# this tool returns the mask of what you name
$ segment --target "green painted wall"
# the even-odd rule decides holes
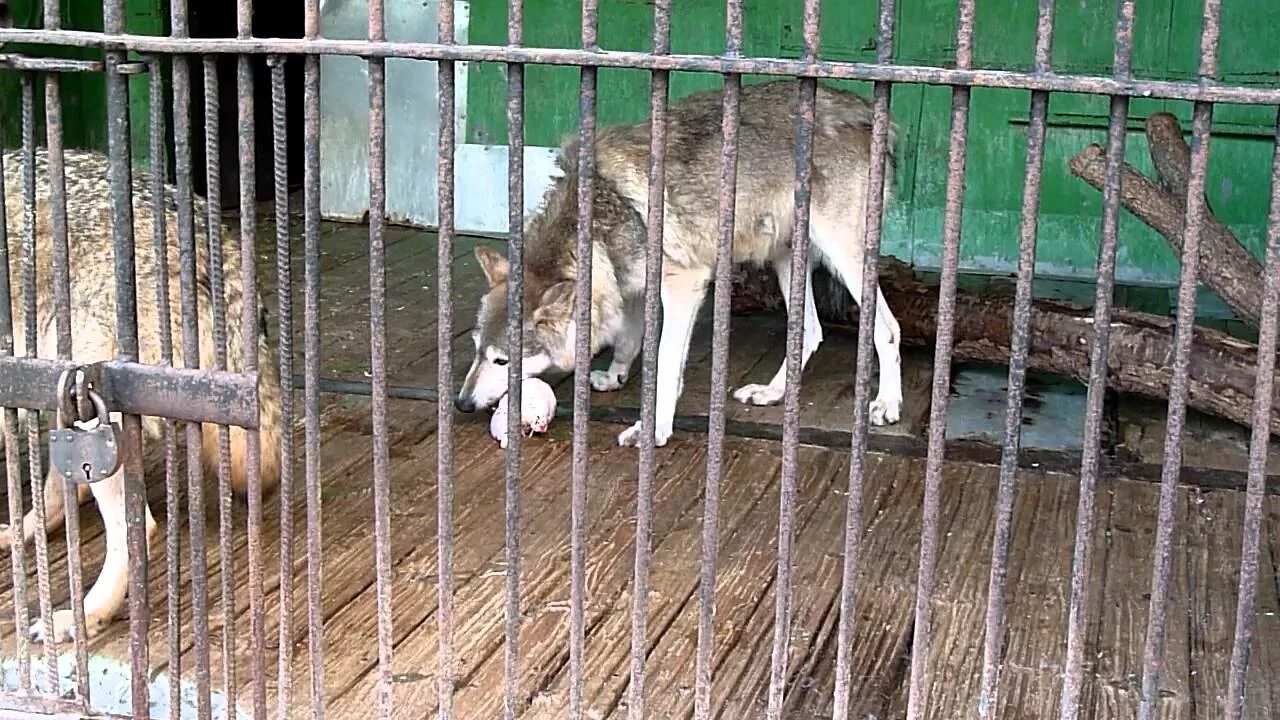
[[[1007,273],[1015,269],[1029,98],[1027,91],[973,90],[961,265],[969,271]],[[1051,100],[1038,254],[1040,274],[1086,280],[1095,274],[1101,195],[1068,173],[1066,159],[1090,143],[1105,143],[1107,98],[1056,94]],[[923,267],[935,266],[940,257],[951,90],[943,87],[899,86],[894,89],[892,111],[901,129],[897,150],[902,160],[895,202],[886,225],[885,251]],[[1276,108],[1216,107],[1208,193],[1216,213],[1261,257],[1270,187],[1269,175]],[[1202,8],[1200,0],[1150,0],[1139,5],[1134,65],[1141,77],[1186,79],[1195,77]],[[1223,5],[1222,80],[1280,87],[1280,53],[1258,51],[1275,45],[1271,36],[1280,25],[1280,4],[1273,0],[1234,0]],[[1115,3],[1109,0],[1058,3],[1053,59],[1059,71],[1106,75],[1111,72]],[[1037,4],[1024,0],[994,0],[977,5],[975,63],[986,68],[1031,69]],[[526,143],[550,146],[577,127],[577,69],[528,66],[526,70]],[[898,3],[897,62],[950,65],[954,60],[955,0],[902,0]],[[876,0],[845,0],[823,4],[821,56],[835,60],[874,61]],[[801,4],[784,0],[745,0],[745,54],[796,58],[801,50]],[[1161,237],[1124,212],[1118,272],[1122,283],[1176,285],[1178,262]],[[501,64],[474,65],[468,92],[468,142],[506,144],[505,77]],[[672,52],[716,53],[723,49],[724,0],[683,0],[673,4]],[[525,45],[544,47],[579,48],[580,6],[579,0],[525,0]],[[644,0],[602,0],[600,12],[600,45],[609,50],[651,50],[652,5]],[[599,122],[641,121],[647,116],[649,79],[644,71],[599,70]],[[1132,104],[1127,160],[1146,172],[1151,169],[1141,123],[1148,114],[1165,109],[1181,117],[1189,133],[1190,103],[1136,100]],[[501,0],[472,0],[470,38],[473,43],[505,44],[507,4]],[[717,75],[678,73],[671,79],[672,98],[720,84]],[[1220,315],[1220,304],[1207,300],[1206,313]],[[845,84],[869,95],[868,83]]]
[[[62,75],[64,141],[68,147],[107,149],[105,74],[99,73],[67,73]],[[148,127],[149,91],[147,75],[141,74],[130,77],[131,143],[135,159],[144,160],[149,157]],[[6,147],[15,147],[21,144],[21,82],[18,72],[0,72],[0,105],[3,109],[0,125]],[[166,0],[126,0],[126,30],[131,33],[161,35],[168,31],[168,6]],[[100,0],[61,0],[62,26],[68,30],[102,31],[102,4]],[[102,53],[96,49],[22,45],[5,47],[5,52],[19,52],[51,57],[86,59],[101,59]],[[38,28],[42,26],[43,4],[41,0],[10,0],[15,27]],[[36,75],[37,142],[42,146],[45,142],[43,78]]]

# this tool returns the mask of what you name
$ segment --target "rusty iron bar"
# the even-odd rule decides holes
[[[275,221],[279,371],[279,378],[293,378],[293,282],[291,262],[292,255],[289,207],[286,87],[285,74],[287,57],[273,56],[268,59],[271,87]],[[294,564],[294,393],[290,387],[282,385],[280,395],[280,444],[279,519],[280,549],[278,587],[278,638],[277,717],[286,717],[292,705],[293,693],[292,675],[294,634],[293,620],[294,604],[293,568]]]
[[[1200,260],[1199,244],[1204,226],[1206,200],[1204,193],[1208,167],[1213,108],[1212,103],[1196,102],[1193,112],[1190,169],[1185,206],[1183,241],[1174,342],[1174,353],[1168,397],[1160,492],[1144,653],[1138,720],[1150,720],[1155,716],[1159,681],[1164,661],[1163,654],[1167,630],[1176,502],[1182,462],[1182,442],[1189,386],[1190,354],[1196,312],[1197,276]],[[1202,79],[1212,79],[1218,75],[1218,53],[1221,30],[1221,0],[1205,0],[1199,75]]]
[[[782,716],[788,672],[787,665],[791,627],[791,602],[797,483],[800,470],[798,465],[800,394],[803,365],[803,343],[806,297],[809,279],[813,149],[816,102],[816,79],[806,78],[799,82],[796,120],[794,214],[792,229],[789,288],[780,288],[788,296],[785,371],[785,385],[783,397],[782,465],[779,495],[779,513],[774,590],[774,623],[766,718],[777,720]],[[821,0],[804,0],[802,61],[812,64],[818,61]]]
[[[255,87],[252,60],[249,55],[239,55],[236,59],[239,215],[240,219],[240,266],[241,314],[240,318],[241,364],[245,373],[252,374],[258,370],[259,332],[258,298],[256,264],[257,251]],[[261,437],[257,431],[246,431],[244,435],[244,466],[247,500],[247,549],[250,641],[250,667],[252,679],[252,716],[260,720],[267,716],[265,640],[265,609],[262,542],[263,504],[261,481]],[[236,0],[236,36],[242,40],[252,37],[253,0]],[[231,498],[225,492],[221,500],[226,504]],[[235,319],[227,317],[228,325]]]
[[[304,144],[304,350],[305,483],[306,489],[308,647],[310,662],[310,690],[313,720],[323,720],[326,712],[324,686],[324,624],[321,601],[323,580],[322,543],[322,507],[321,486],[319,396],[320,330],[319,317],[320,277],[320,166],[319,161],[320,105],[319,56],[307,56],[304,63],[304,137],[308,139]],[[319,0],[306,0],[304,8],[304,36],[311,41],[319,35]]]
[[[1270,440],[1269,420],[1274,387],[1273,375],[1276,357],[1274,353],[1259,353],[1257,382],[1255,386],[1246,496],[1235,626],[1224,720],[1239,720],[1243,717],[1246,680],[1253,633],[1259,580],[1260,542],[1263,521],[1263,503],[1265,495],[1265,478]],[[1280,313],[1280,109],[1278,107],[1273,149],[1272,192],[1264,275],[1266,281],[1259,330],[1258,347],[1275,347],[1277,340],[1277,317]]]
[[[984,638],[983,670],[978,703],[978,715],[981,720],[989,720],[994,716],[998,700],[1000,670],[1005,638],[1006,591],[1013,505],[1015,500],[1027,362],[1030,345],[1030,323],[1049,95],[1041,91],[1033,91],[1030,102],[1017,271],[1004,429],[996,503]],[[1050,72],[1054,23],[1055,0],[1040,0],[1036,36],[1034,68],[1038,72]]]
[[[253,429],[259,424],[256,413],[257,391],[254,376],[239,373],[199,371],[193,368],[176,368],[117,360],[86,364],[33,357],[0,357],[0,396],[9,398],[10,406],[40,410],[56,410],[58,400],[47,391],[64,371],[79,368],[93,369],[100,374],[101,382],[97,390],[107,404],[120,412],[171,418],[192,422],[222,423]]]
[[[1075,720],[1079,717],[1084,677],[1085,626],[1093,551],[1096,496],[1101,450],[1104,403],[1118,236],[1120,176],[1124,157],[1129,104],[1127,96],[1112,96],[1110,104],[1100,248],[1097,262],[1089,380],[1087,384],[1086,407],[1070,593],[1067,646],[1060,709],[1060,720]],[[1114,74],[1119,83],[1131,79],[1134,42],[1135,0],[1120,0],[1115,28]]]
[[[22,273],[25,347],[30,355],[37,347],[37,267],[40,263],[36,256],[38,246],[37,175],[37,153],[35,137],[35,75],[26,71],[21,76],[21,122],[24,202],[23,206],[25,224],[23,234]],[[39,412],[27,412],[28,480],[32,495],[31,515],[33,519],[38,601],[41,620],[46,631],[43,646],[46,674],[49,683],[46,692],[53,696],[61,695],[57,664],[56,640],[53,636],[53,613],[49,572],[45,485],[47,481],[42,467]]]
[[[386,263],[385,259],[386,187],[386,100],[385,59],[371,57],[368,62],[368,98],[369,266],[370,299],[369,306],[370,353],[373,392],[371,409],[376,592],[378,652],[376,702],[378,717],[385,720],[391,716],[393,707],[392,674],[392,614],[391,591],[389,455],[386,382]],[[384,0],[368,0],[368,34],[371,41],[385,40]]]
[[[874,326],[878,300],[880,250],[881,246],[886,182],[894,182],[889,166],[893,151],[890,142],[892,84],[878,81],[873,87],[873,111],[868,176],[861,295],[859,299],[858,345],[855,375],[854,411],[850,440],[851,455],[846,501],[846,514],[839,617],[837,632],[836,676],[833,703],[833,720],[847,720],[849,713],[852,653],[852,640],[858,568],[862,546],[866,459],[868,444],[871,362],[874,351]],[[895,51],[896,3],[892,0],[881,0],[877,32],[876,49],[877,63],[892,65]]]
[[[156,70],[149,74],[149,113],[148,126],[151,204],[154,275],[160,362],[168,368],[174,364],[168,251],[166,225],[164,81],[159,58],[155,58]],[[168,690],[170,698],[179,697],[181,686],[181,627],[180,604],[181,597],[180,524],[176,522],[165,522],[166,594],[166,638],[168,669]],[[175,421],[169,418],[161,418],[164,450],[166,518],[180,518],[178,463]],[[170,710],[170,720],[179,720],[180,709],[175,703]],[[66,487],[69,498],[76,489],[68,478]],[[79,591],[72,590],[73,599],[79,595]],[[76,643],[78,649],[84,647],[84,643]]]
[[[30,617],[27,595],[27,576],[23,527],[23,516],[20,462],[6,462],[6,484],[8,504],[8,532],[13,594],[14,640],[19,690],[27,697],[31,692],[31,649],[29,635]],[[0,182],[0,361],[11,359],[15,350],[12,305],[12,289],[9,223],[5,190],[6,183]],[[3,434],[6,459],[19,457],[18,420],[17,408],[7,405],[3,410]],[[7,176],[4,166],[4,153],[0,153],[0,176]]]
[[[646,276],[643,311],[641,412],[640,417],[641,433],[638,446],[636,513],[629,664],[628,720],[642,720],[646,713],[646,689],[647,624],[652,550],[653,488],[656,469],[657,365],[659,337],[658,321],[661,296],[665,198],[665,176],[669,72],[656,70],[651,72],[650,109],[650,146],[647,172],[646,229]],[[660,0],[654,3],[653,28],[653,54],[662,55],[670,52],[671,18],[671,0]],[[584,435],[589,406],[584,396],[581,414],[575,401],[575,418],[582,417]],[[580,374],[586,376],[590,360],[581,363]],[[599,49],[595,39],[588,45],[584,38],[584,47]],[[583,380],[581,394],[588,397],[590,392]],[[584,312],[579,319],[579,328],[588,315]],[[580,206],[581,217],[589,217]],[[583,235],[581,220],[578,231]]]
[[[436,61],[485,62],[763,75],[1028,90],[1257,105],[1280,105],[1280,88],[1234,86],[1216,82],[1190,82],[1011,71],[828,61],[815,62],[778,58],[735,58],[711,55],[679,54],[659,56],[637,51],[597,51],[550,48],[409,42],[370,43],[366,40],[234,38],[175,39],[171,37],[74,31],[0,29],[0,43],[27,43],[56,46],[106,48],[147,53],[246,54],[283,54],[399,58]]]
[[[508,417],[505,471],[505,608],[503,718],[513,720],[519,713],[519,636],[521,593],[520,588],[520,487],[519,480],[522,440],[518,408],[522,407],[524,290],[523,190],[524,186],[524,66],[517,63],[507,63],[508,111],[508,219],[509,223],[507,305],[508,382]],[[512,0],[508,6],[508,45],[521,45],[523,34],[523,0]],[[574,439],[578,438],[575,425]]]
[[[237,689],[235,681],[236,637],[234,625],[234,558],[231,534],[234,522],[230,470],[230,445],[229,428],[219,425],[218,430],[218,460],[217,465],[219,534],[220,600],[222,635],[223,692],[229,706],[235,706]],[[201,59],[203,63],[205,121],[206,209],[207,276],[210,287],[223,287],[223,231],[221,217],[221,149],[219,145],[220,107],[217,56],[207,55]],[[226,319],[224,294],[215,292],[211,294],[211,320],[215,371],[225,371],[227,367]]]
[[[727,73],[724,77],[721,133],[722,139],[718,209],[718,234],[713,299],[713,320],[710,391],[708,404],[706,485],[704,489],[699,588],[699,611],[695,679],[694,716],[696,720],[708,720],[712,715],[712,699],[715,629],[715,597],[720,536],[720,513],[721,485],[725,470],[726,405],[732,277],[732,257],[735,221],[741,76]],[[743,31],[742,0],[726,0],[725,56],[736,57],[741,54]]]
[[[437,397],[447,400],[437,404],[437,611],[436,616],[438,640],[437,673],[438,720],[452,720],[454,700],[454,411],[448,400],[453,395],[452,380],[453,316],[442,308],[451,307],[453,300],[453,258],[455,243],[455,211],[456,87],[455,68],[452,61],[439,61],[437,74],[440,121],[437,178],[438,199],[437,294]],[[455,37],[454,3],[446,2],[438,5],[438,37],[441,43],[451,44]]]
[[[132,202],[132,171],[130,159],[130,130],[128,78],[116,72],[116,66],[127,61],[126,51],[110,48],[106,53],[106,80],[108,159],[108,173],[111,186],[113,247],[115,264],[117,354],[121,360],[136,362],[139,358],[138,322],[134,254],[134,218]],[[144,715],[149,705],[148,670],[149,665],[148,630],[150,616],[148,600],[149,564],[145,521],[148,513],[143,479],[141,418],[135,414],[125,414],[122,419],[122,472],[128,555],[128,604],[129,608],[132,712],[136,716]],[[103,27],[108,34],[124,31],[124,0],[105,0],[103,4]]]
[[[197,290],[197,257],[193,179],[191,104],[191,65],[189,56],[177,55],[172,58],[172,78],[177,231],[179,252],[183,358],[186,369],[197,370],[200,365],[200,338]],[[204,487],[203,436],[200,424],[189,422],[185,424],[187,449],[188,523],[191,569],[192,627],[195,655],[195,675],[197,720],[211,720],[211,655],[209,631],[209,592]],[[173,36],[180,38],[189,36],[186,0],[171,1],[170,18]]]
[[[507,299],[506,311],[508,364],[508,417],[504,483],[505,503],[504,548],[505,556],[505,601],[503,714],[504,720],[514,720],[519,713],[519,637],[521,594],[520,589],[520,466],[522,443],[519,409],[522,405],[524,293],[523,193],[524,189],[524,66],[510,61],[506,64],[507,82],[508,164],[508,219],[509,225]],[[519,46],[523,40],[523,0],[511,0],[508,5],[507,41],[509,46]],[[577,425],[573,441],[578,442]],[[576,462],[573,477],[578,478]],[[440,308],[452,307],[451,303]]]
[[[943,230],[943,251],[939,292],[924,494],[907,713],[908,720],[918,720],[924,716],[928,700],[932,607],[936,577],[942,476],[951,374],[959,252],[962,230],[969,119],[970,87],[955,87],[952,92],[948,169]],[[961,0],[958,7],[955,63],[958,68],[969,68],[972,62],[975,0]]]
[[[59,359],[70,360],[72,347],[71,326],[71,303],[64,146],[64,130],[60,74],[51,72],[44,75],[45,89],[45,114],[51,229],[51,240],[56,339],[56,351]],[[88,637],[84,609],[83,569],[80,542],[78,488],[67,478],[63,478],[63,518],[67,543],[66,558],[68,573],[68,585],[75,637]],[[88,653],[86,643],[76,643],[74,649],[76,665],[76,694],[87,706],[91,701],[88,674]],[[43,4],[43,28],[51,30],[61,29],[61,8],[58,0],[45,0]],[[60,482],[48,477],[45,482]]]
[[[592,186],[595,155],[594,151],[596,74],[594,68],[579,69],[579,144],[576,162],[578,174],[575,255],[577,259],[574,312],[576,324],[572,414],[573,429],[570,524],[570,608],[569,631],[570,661],[569,718],[579,720],[583,717],[583,699],[585,655],[585,616],[587,543],[586,536],[586,509],[588,472],[587,433],[590,405],[589,390],[584,380],[588,376],[590,359],[582,356],[590,354],[590,302],[591,249],[590,226],[593,209]],[[581,10],[580,27],[583,49],[598,51],[597,34],[598,10],[596,0],[584,0]]]

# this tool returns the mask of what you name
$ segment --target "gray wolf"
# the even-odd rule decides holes
[[[68,148],[64,154],[70,275],[72,359],[80,364],[109,360],[117,356],[111,198],[105,154]],[[165,187],[165,218],[153,216],[150,173],[133,171],[133,193],[136,286],[140,362],[161,364],[160,322],[168,322],[172,335],[174,364],[183,367],[176,188]],[[57,357],[55,311],[51,280],[52,222],[47,152],[37,150],[36,266],[41,274],[36,286],[37,346],[33,354],[25,343],[21,262],[25,227],[22,152],[8,149],[3,154],[9,262],[16,356]],[[101,632],[121,609],[126,592],[129,563],[139,561],[128,557],[122,471],[106,479],[77,489],[77,503],[93,495],[105,526],[106,555],[101,571],[83,600],[89,637]],[[263,331],[259,337],[257,362],[260,417],[260,477],[264,495],[277,487],[280,473],[280,388],[274,344]],[[223,225],[221,241],[228,370],[242,370],[240,251],[238,238]],[[209,283],[204,201],[195,199],[197,262],[196,286],[201,368],[214,367],[213,289]],[[38,531],[49,532],[64,524],[64,480],[51,470],[44,484],[46,527],[39,529],[32,511],[23,518],[23,541],[30,544]],[[161,318],[156,288],[158,268],[153,250],[153,230],[157,222],[165,222],[170,313]],[[163,420],[143,417],[144,472],[163,474]],[[248,487],[246,431],[233,427],[230,431],[232,489],[243,496]],[[72,639],[74,624],[70,609],[55,610],[50,628],[41,621],[32,624],[32,639],[51,637],[58,642]],[[219,433],[216,425],[202,425],[202,454],[207,487],[216,485]],[[148,540],[153,537],[156,524],[148,503],[145,522]],[[9,549],[8,531],[0,532],[0,547]],[[147,486],[163,489],[164,483],[152,479]],[[185,432],[178,430],[179,448]]]
[[[662,318],[657,365],[655,443],[661,447],[669,440],[695,321],[714,271],[718,230],[718,198],[722,136],[722,89],[694,93],[672,104],[668,112],[661,296]],[[591,372],[592,389],[606,393],[623,387],[642,345],[650,136],[648,122],[601,128],[595,143],[597,173],[593,185],[591,335],[592,355],[611,345],[614,354],[608,370]],[[803,367],[824,338],[815,308],[811,276],[815,266],[825,266],[859,302],[861,298],[865,215],[870,154],[871,109],[864,97],[820,83],[816,95],[809,256],[803,317]],[[782,289],[790,287],[798,81],[782,80],[744,86],[741,97],[733,263],[773,266]],[[577,137],[572,135],[563,142],[560,166],[563,173],[525,224],[525,322],[523,330],[523,376],[572,371],[576,327],[573,318],[577,208]],[[508,263],[491,247],[477,246],[476,257],[490,287],[480,302],[473,338],[476,354],[454,402],[463,413],[493,406],[507,388],[506,309]],[[870,405],[870,419],[876,426],[898,422],[902,399],[899,326],[878,288],[874,343],[879,366],[879,392]],[[786,361],[767,384],[748,384],[734,390],[733,397],[744,404],[770,405],[783,399]],[[641,429],[638,422],[618,436],[619,445],[637,446]],[[889,199],[895,162],[891,149],[886,159],[885,199]],[[890,126],[889,148],[897,132]]]

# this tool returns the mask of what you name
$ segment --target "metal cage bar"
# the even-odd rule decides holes
[[[985,625],[982,682],[978,703],[978,716],[984,720],[992,718],[997,709],[1001,660],[1005,638],[1005,593],[1007,585],[1009,548],[1017,479],[1028,354],[1030,349],[1030,326],[1036,250],[1049,95],[1042,91],[1033,91],[1030,102],[1016,285],[1004,431],[1001,453]],[[1036,32],[1035,72],[1051,72],[1052,39],[1054,28],[1055,0],[1040,0]]]
[[[1075,720],[1081,711],[1084,671],[1084,636],[1093,550],[1096,496],[1101,448],[1101,438],[1118,238],[1120,175],[1124,156],[1129,103],[1126,96],[1113,96],[1110,101],[1106,154],[1106,178],[1103,190],[1103,216],[1101,222],[1101,240],[1097,264],[1090,360],[1090,375],[1087,388],[1083,443],[1069,602],[1068,634],[1060,709],[1060,720]],[[1113,63],[1115,77],[1122,81],[1132,76],[1135,0],[1121,0],[1118,6]]]

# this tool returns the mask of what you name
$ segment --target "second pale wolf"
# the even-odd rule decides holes
[[[718,203],[722,140],[722,89],[694,94],[672,104],[668,112],[661,296],[662,321],[658,355],[655,442],[663,446],[670,437],[693,328],[714,271],[718,233]],[[591,386],[598,391],[618,390],[626,382],[642,344],[650,135],[648,122],[602,128],[596,137],[596,175],[593,187],[591,335],[592,355],[610,345],[615,352],[608,370],[591,372]],[[785,80],[745,86],[741,93],[733,262],[772,265],[782,288],[790,287],[798,82]],[[810,256],[806,276],[820,263],[842,282],[856,301],[861,299],[865,218],[871,138],[871,107],[857,94],[819,84],[816,96],[810,224]],[[574,363],[574,302],[578,148],[575,134],[563,143],[560,164],[564,173],[526,223],[523,372],[527,378],[551,371],[570,371]],[[476,355],[454,403],[461,411],[492,407],[507,389],[506,308],[508,264],[499,252],[480,245],[475,253],[490,285],[481,302],[474,333]],[[874,341],[879,367],[879,390],[869,409],[872,423],[880,425],[898,422],[902,400],[899,326],[878,288]],[[746,384],[732,393],[739,402],[761,405],[778,403],[785,390],[785,361],[767,384]],[[806,282],[802,361],[805,365],[823,339],[810,281]],[[893,182],[893,130],[891,125],[886,162],[885,198]],[[619,435],[619,444],[637,446],[641,426],[637,423]]]
[[[117,356],[111,190],[104,154],[66,149],[64,157],[69,242],[72,359],[80,364],[111,360]],[[15,355],[57,358],[55,312],[51,278],[52,222],[48,157],[43,149],[36,152],[36,214],[34,230],[38,279],[35,299],[37,336],[35,353],[25,345],[22,270],[23,239],[27,229],[23,196],[23,157],[19,151],[4,151],[4,191],[14,329]],[[140,362],[161,364],[160,322],[167,323],[172,337],[174,365],[183,366],[179,249],[175,188],[166,186],[165,218],[170,307],[168,317],[162,317],[156,288],[159,268],[153,250],[154,217],[149,175],[135,169],[132,189],[135,245],[135,279]],[[209,277],[204,202],[196,199],[195,236],[197,251],[196,292],[201,368],[214,368],[213,291],[221,292],[225,310],[227,368],[242,371],[240,252],[238,237],[222,227],[219,239],[223,258],[222,287],[213,288]],[[128,557],[121,471],[104,480],[79,488],[77,502],[93,494],[105,526],[106,555],[100,572],[85,597],[87,632],[93,637],[121,610],[126,591],[129,564],[140,560]],[[280,394],[276,352],[265,331],[259,334],[257,356],[260,417],[260,479],[264,494],[274,489],[279,480]],[[64,482],[52,471],[44,486],[47,526],[39,529],[32,511],[23,518],[23,542],[63,524]],[[143,417],[144,468],[149,489],[163,489],[162,420]],[[243,494],[248,489],[246,431],[231,428],[230,480],[233,491]],[[205,486],[217,485],[218,433],[215,425],[204,425],[202,450]],[[70,610],[55,610],[50,629],[41,622],[33,623],[32,637],[52,636],[55,641],[70,640],[74,627]],[[151,539],[156,525],[148,504],[146,516],[147,536]],[[9,548],[9,532],[0,532],[0,547]]]

